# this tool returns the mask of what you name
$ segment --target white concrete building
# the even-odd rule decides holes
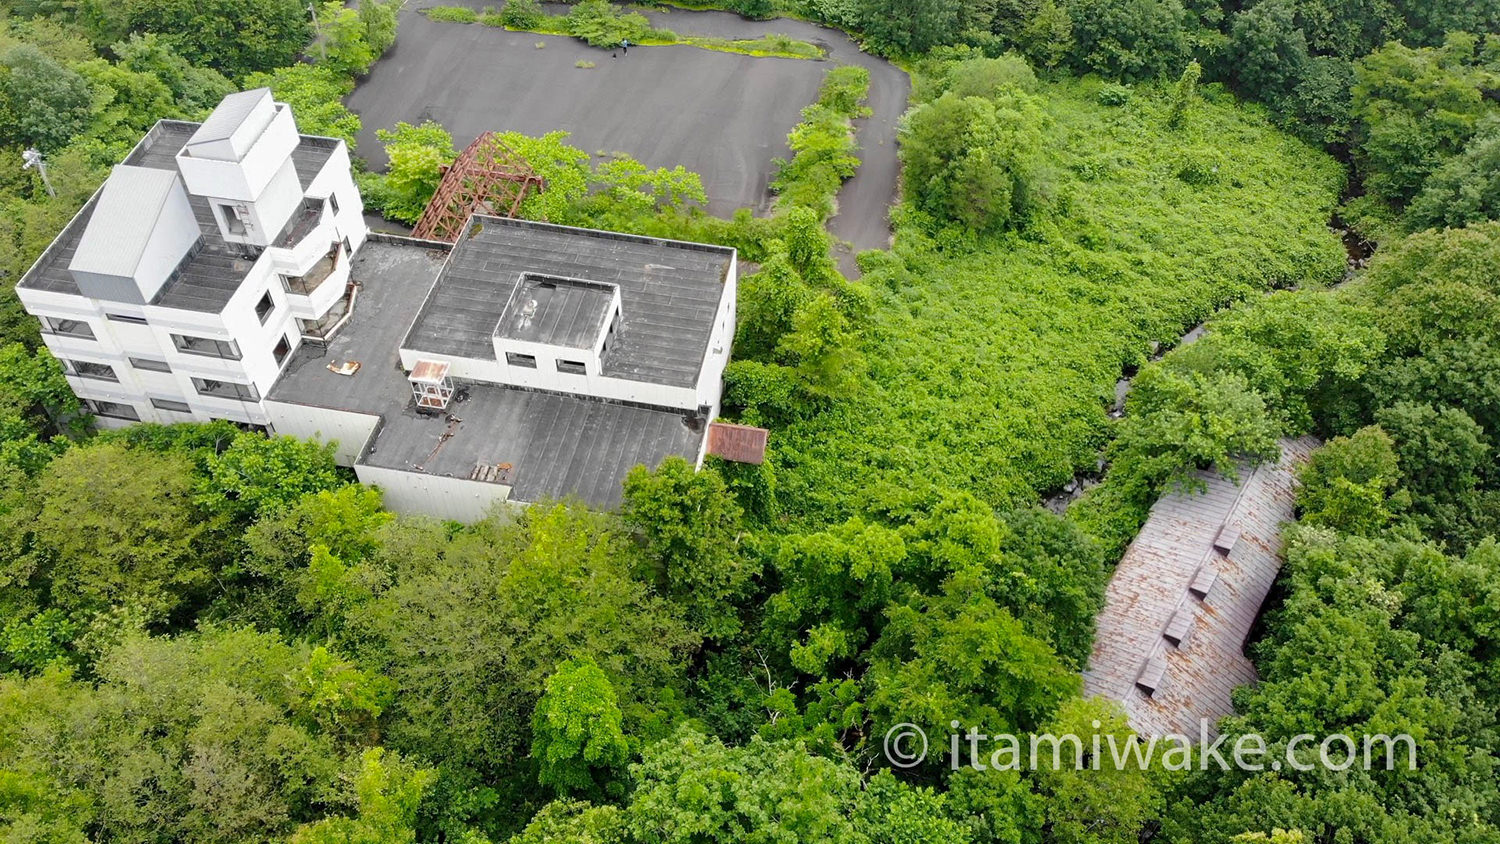
[[[318,339],[346,305],[351,255],[363,244],[367,232],[344,141],[299,135],[290,109],[262,89],[229,95],[202,124],[162,120],[145,136],[16,286],[24,307],[41,320],[44,343],[67,369],[69,384],[104,426],[117,426],[136,421],[173,422],[221,418],[256,425],[270,425],[262,401],[293,354],[304,342]]]
[[[394,510],[473,521],[499,502],[578,497],[597,506],[617,505],[626,472],[677,455],[702,464],[735,326],[737,255],[732,249],[477,215],[455,245],[368,233],[343,141],[299,135],[291,111],[263,89],[228,96],[202,124],[162,120],[150,131],[17,285],[22,304],[42,321],[45,343],[67,368],[69,383],[103,425],[225,419],[339,444],[336,455],[363,481],[383,487]]]

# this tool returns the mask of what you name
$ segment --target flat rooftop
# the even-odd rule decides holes
[[[476,468],[509,463],[513,499],[526,502],[575,496],[596,507],[612,508],[620,504],[624,476],[637,464],[654,467],[673,454],[695,462],[705,435],[702,423],[690,425],[683,413],[496,385],[465,385],[446,414],[418,414],[412,401],[410,384],[399,363],[402,334],[431,291],[448,254],[442,245],[374,234],[356,254],[350,270],[359,286],[352,317],[326,348],[304,342],[267,396],[268,400],[379,415],[383,425],[359,460],[360,464],[469,480]],[[335,374],[326,365],[355,359],[362,365],[352,377]]]
[[[526,273],[516,287],[495,332],[497,337],[581,349],[591,349],[606,329],[611,313],[615,288],[611,285]]]
[[[480,216],[473,217],[402,345],[418,353],[495,360],[493,338],[516,288],[527,273],[618,285],[621,297],[621,315],[616,337],[600,362],[604,376],[682,387],[694,386],[701,369],[734,253],[730,248]]]
[[[223,241],[207,199],[189,194],[189,200],[203,236],[203,248],[184,264],[178,277],[164,285],[150,304],[215,314],[224,308],[253,264],[241,246]],[[80,292],[68,268],[99,199],[97,192],[18,284],[22,288],[76,294]],[[193,122],[166,120],[158,121],[122,164],[177,172],[175,155],[202,124]],[[304,193],[340,143],[335,139],[303,135],[291,158]]]

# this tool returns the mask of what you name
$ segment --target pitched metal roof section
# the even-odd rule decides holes
[[[731,248],[476,215],[455,245],[450,258],[401,345],[418,353],[495,360],[494,333],[523,273],[542,274],[618,285],[621,297],[621,320],[616,336],[600,362],[605,376],[682,387],[695,385],[704,360],[735,251]]]
[[[115,167],[102,187],[68,268],[72,270],[121,277],[133,277],[173,188],[180,180],[176,172],[122,164]]]
[[[206,198],[187,194],[203,237],[203,248],[182,266],[180,276],[164,286],[152,304],[215,314],[225,307],[250,267],[239,248],[223,241]],[[21,287],[77,295],[82,295],[68,268],[98,207],[103,191],[102,186],[49,246],[17,284]],[[178,173],[175,156],[202,124],[163,119],[153,126],[126,158],[123,165]],[[342,142],[337,139],[303,135],[292,156],[295,171],[305,192]]]
[[[1106,593],[1106,604],[1096,620],[1095,644],[1084,676],[1084,694],[1120,700],[1133,729],[1144,736],[1178,733],[1197,737],[1201,719],[1208,719],[1210,735],[1221,717],[1232,713],[1231,694],[1235,687],[1257,681],[1256,672],[1242,648],[1280,569],[1281,525],[1294,517],[1294,473],[1320,443],[1313,437],[1282,441],[1279,461],[1240,470],[1240,485],[1214,474],[1199,473],[1206,488],[1200,492],[1175,491],[1162,497],[1117,566]],[[1227,555],[1215,547],[1230,535],[1226,525],[1238,531]]]
[[[272,96],[270,89],[265,87],[246,91],[235,92],[224,97],[183,146],[192,146],[229,140],[260,104]]]
[[[730,461],[758,465],[764,462],[769,433],[767,429],[723,422],[714,422],[709,425],[707,453]]]

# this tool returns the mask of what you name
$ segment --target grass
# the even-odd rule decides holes
[[[716,51],[758,57],[802,59],[821,59],[826,54],[817,45],[778,34],[769,34],[756,39],[730,39],[707,36],[680,36],[668,30],[652,30],[639,40],[638,46],[687,46]],[[478,23],[514,31],[524,31],[547,35],[573,36],[563,16],[548,16],[541,22],[524,30],[511,29],[502,22],[497,13],[478,13],[466,7],[454,6],[433,6],[421,11],[432,20],[465,24]],[[544,42],[536,42],[537,49],[544,48]]]
[[[1069,481],[1077,471],[1092,471],[1110,432],[1106,409],[1122,370],[1145,361],[1152,341],[1168,344],[1217,308],[1257,291],[1288,283],[1336,279],[1344,267],[1341,246],[1325,227],[1341,188],[1341,173],[1334,160],[1273,129],[1259,113],[1237,107],[1227,96],[1195,106],[1183,131],[1166,128],[1167,92],[1142,85],[1122,108],[1099,105],[1096,81],[1044,85],[1039,95],[1051,122],[1045,160],[1052,173],[1050,212],[1025,232],[979,241],[933,242],[908,209],[897,209],[897,250],[867,259],[865,281],[875,292],[862,349],[872,366],[855,397],[773,434],[780,498],[794,520],[834,522],[865,508],[874,496],[927,484],[972,492],[996,507],[1031,501]]]
[[[596,63],[588,60],[580,60],[575,63],[575,67],[581,69],[592,69],[596,67]]]

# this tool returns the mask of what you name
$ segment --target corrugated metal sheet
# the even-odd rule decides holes
[[[1240,472],[1242,482],[1237,485],[1220,476],[1203,473],[1204,491],[1191,493],[1179,491],[1163,496],[1119,563],[1107,589],[1105,606],[1097,618],[1095,643],[1084,678],[1085,694],[1120,700],[1134,730],[1143,735],[1198,734],[1200,719],[1207,719],[1211,726],[1232,711],[1232,689],[1258,679],[1254,667],[1243,653],[1243,645],[1280,568],[1280,526],[1294,516],[1294,472],[1319,444],[1313,437],[1283,441],[1280,460]]]
[[[201,143],[220,141],[230,138],[261,101],[272,96],[270,88],[260,88],[246,91],[232,93],[222,99],[209,116],[186,142],[189,146]]]
[[[759,465],[764,462],[769,433],[766,429],[749,426],[718,422],[712,422],[709,427],[707,452],[712,455],[735,462]]]

